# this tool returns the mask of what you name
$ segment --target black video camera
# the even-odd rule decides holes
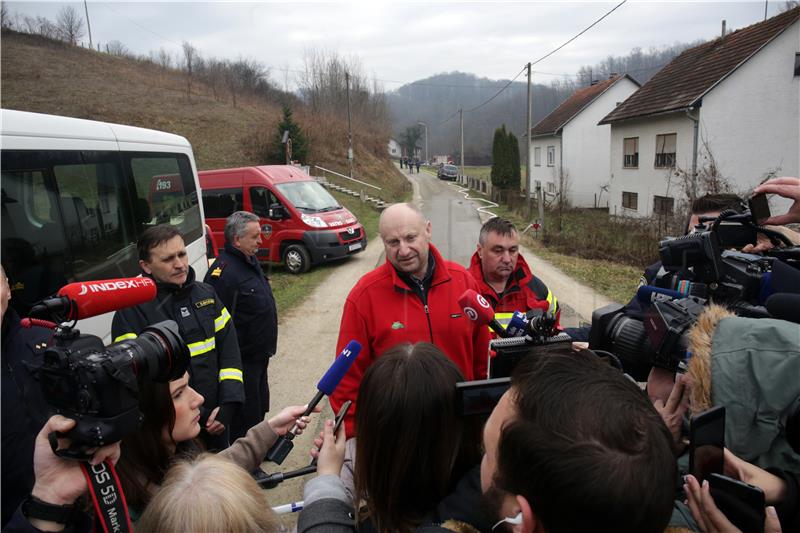
[[[65,457],[84,460],[88,459],[86,449],[110,444],[137,430],[142,419],[138,399],[139,388],[137,378],[165,382],[179,378],[188,368],[190,355],[174,321],[167,320],[148,327],[137,337],[105,347],[98,336],[82,334],[68,324],[57,327],[51,345],[45,350],[43,363],[39,371],[42,390],[46,402],[56,412],[76,421],[76,426],[65,435],[72,441],[69,449],[59,449],[55,433],[49,436],[51,446],[56,454]]]
[[[614,304],[593,311],[589,343],[591,349],[608,351],[619,357],[626,372],[639,381],[645,381],[651,365],[675,371],[685,358],[687,344],[686,333],[696,321],[706,304],[705,300],[695,297],[654,302],[646,312],[643,321],[625,315],[624,305]]]
[[[495,352],[495,356],[489,359],[489,372],[490,378],[497,378],[510,376],[518,361],[529,354],[537,347],[567,342],[571,343],[572,339],[567,334],[558,332],[556,328],[556,316],[550,312],[535,315],[535,311],[529,311],[527,319],[524,324],[525,332],[522,336],[493,339],[489,345],[489,350]]]

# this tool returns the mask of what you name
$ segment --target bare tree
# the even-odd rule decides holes
[[[8,8],[7,4],[4,2],[0,2],[0,27],[3,29],[12,29],[12,22]]]
[[[781,12],[785,12],[791,10],[795,8],[800,7],[800,1],[796,0],[787,0],[784,4],[781,9]]]
[[[56,24],[63,40],[73,45],[77,44],[79,39],[84,35],[84,23],[77,11],[73,6],[63,6],[57,15]]]
[[[196,48],[185,40],[182,45],[184,56],[184,68],[186,72],[187,86],[187,97],[190,101],[191,99],[192,79],[194,71],[199,54]]]
[[[155,60],[156,64],[157,64],[164,68],[172,68],[172,57],[170,53],[166,51],[162,46],[158,52]]]
[[[57,40],[61,40],[61,33],[58,27],[45,17],[39,16],[35,17],[25,16],[22,21],[21,27],[22,31],[35,35],[38,35],[50,39]]]
[[[127,57],[131,56],[130,50],[121,42],[117,40],[113,40],[106,44],[106,52],[111,55],[123,57]]]

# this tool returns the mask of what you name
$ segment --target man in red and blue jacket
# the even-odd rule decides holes
[[[350,292],[344,306],[337,347],[337,354],[351,340],[357,340],[363,347],[360,354],[331,397],[331,405],[336,412],[347,399],[355,402],[361,380],[367,368],[390,348],[404,342],[431,342],[440,348],[460,369],[466,380],[487,379],[489,333],[487,327],[477,326],[464,315],[457,299],[468,289],[478,290],[477,283],[462,266],[444,259],[431,242],[431,224],[413,204],[394,204],[383,211],[380,221],[380,232],[386,252],[386,262],[361,278]],[[355,409],[351,408],[346,421],[347,437],[357,436],[354,421]]]

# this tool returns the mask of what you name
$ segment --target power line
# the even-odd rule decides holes
[[[179,47],[182,45],[162,35],[161,35],[150,29],[141,25],[132,19],[128,17],[122,13],[113,8],[107,3],[101,4],[102,5],[113,12],[129,21],[131,23],[143,30],[146,31],[163,40],[173,44]]]
[[[527,68],[526,65],[514,78],[508,81],[508,83],[490,98],[477,106],[464,111],[468,113],[475,111],[486,105],[496,98],[500,94],[518,78]]]
[[[542,61],[548,57],[554,54],[558,51],[563,48],[567,45],[575,40],[587,31],[593,27],[612,13],[620,7],[627,2],[627,0],[623,0],[613,8],[607,12],[601,17],[595,21],[583,30],[568,40],[558,47],[535,61],[531,62],[531,66],[532,66]]]

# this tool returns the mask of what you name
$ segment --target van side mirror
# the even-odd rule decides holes
[[[280,203],[270,204],[269,213],[269,218],[273,220],[282,220],[288,218],[288,215],[284,207]]]

